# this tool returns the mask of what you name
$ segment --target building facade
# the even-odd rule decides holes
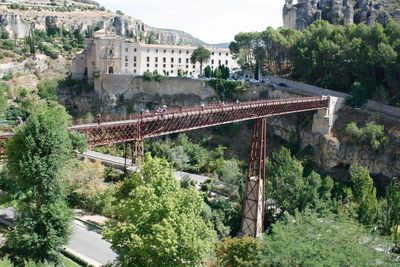
[[[156,72],[165,76],[170,76],[175,77],[179,75],[190,77],[197,77],[200,72],[200,63],[192,64],[191,59],[192,53],[198,47],[185,46],[157,45],[131,42],[119,36],[117,36],[113,28],[106,28],[94,33],[93,38],[87,40],[86,49],[75,57],[72,67],[72,78],[76,80],[87,78],[89,83],[93,83],[93,79],[103,74],[136,75],[142,75],[146,72]],[[211,52],[211,56],[208,62],[203,63],[203,68],[209,65],[213,70],[220,66],[227,66],[230,70],[234,70],[238,68],[238,64],[228,49],[205,47]]]

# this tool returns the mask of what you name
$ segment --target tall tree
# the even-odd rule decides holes
[[[200,64],[200,76],[204,75],[203,74],[203,64],[207,62],[210,58],[211,57],[211,53],[209,50],[202,46],[200,46],[192,52],[191,61],[192,64],[196,64],[198,61]]]
[[[399,181],[393,180],[389,186],[386,191],[386,199],[384,200],[380,210],[380,222],[381,228],[383,233],[387,235],[393,235],[396,242],[399,238],[400,226],[400,186]]]
[[[117,193],[118,204],[116,208],[117,220],[108,224],[104,233],[105,237],[112,242],[112,248],[119,253],[121,266],[177,266],[182,265],[195,266],[203,261],[212,248],[215,234],[211,224],[204,221],[202,215],[205,205],[203,198],[193,187],[182,189],[173,175],[173,170],[168,162],[162,159],[155,159],[147,155],[145,161],[139,172],[133,174],[131,178],[124,180]]]
[[[271,159],[267,161],[268,179],[268,187],[267,185],[268,194],[276,201],[277,207],[281,209],[281,211],[287,211],[293,214],[297,210],[304,211],[307,207],[312,208],[320,208],[321,198],[325,201],[329,200],[330,195],[333,185],[331,178],[327,177],[322,179],[320,175],[314,172],[307,176],[303,176],[303,167],[300,161],[293,157],[287,148],[283,148],[272,155]]]
[[[357,214],[358,212],[358,218],[360,222],[368,225],[372,224],[376,220],[377,210],[378,204],[376,196],[376,189],[374,185],[373,181],[367,169],[362,167],[357,164],[353,164],[350,168],[350,176],[352,183],[352,189],[355,200],[358,204]]]
[[[59,251],[68,240],[71,232],[70,225],[72,218],[72,213],[67,206],[63,195],[64,184],[60,176],[60,171],[66,161],[72,154],[72,148],[67,129],[70,119],[63,107],[55,104],[42,111],[29,117],[25,125],[19,128],[7,144],[6,151],[8,160],[7,166],[11,176],[15,178],[15,184],[20,194],[18,200],[16,224],[15,230],[9,234],[7,246],[12,254],[31,259],[37,262],[49,261],[60,265],[60,255]]]

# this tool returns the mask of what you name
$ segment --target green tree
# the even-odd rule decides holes
[[[67,159],[72,155],[71,144],[68,134],[67,127],[70,122],[70,118],[63,107],[56,105],[52,105],[43,111],[29,117],[25,125],[19,128],[12,138],[7,143],[6,151],[8,160],[7,167],[11,175],[15,180],[15,186],[21,197],[18,200],[16,225],[14,231],[10,232],[6,245],[12,254],[39,262],[48,261],[60,265],[60,255],[59,251],[68,240],[71,232],[70,225],[72,218],[72,213],[66,205],[64,197],[64,184],[60,176],[60,171]]]
[[[362,107],[366,104],[368,100],[368,96],[367,89],[364,87],[358,82],[354,82],[351,88],[350,97],[349,96],[346,100],[349,105],[353,107]]]
[[[357,164],[353,164],[350,168],[350,178],[352,182],[352,190],[355,201],[358,203],[357,214],[358,212],[358,218],[361,223],[368,225],[372,224],[375,220],[377,215],[378,204],[376,196],[376,189],[374,185],[373,181],[367,169],[362,167]]]
[[[49,101],[57,101],[57,93],[58,83],[57,79],[47,79],[49,80],[44,80],[39,82],[37,86],[38,91],[38,95],[43,99],[45,99]]]
[[[241,238],[234,238],[228,237],[222,240],[217,249],[217,253],[218,263],[222,266],[232,267],[241,266],[258,266],[262,252],[264,251],[264,246],[261,239],[257,238],[253,238],[248,236],[245,236]]]
[[[273,225],[272,234],[265,236],[265,251],[262,262],[253,266],[375,266],[379,265],[386,266],[394,266],[394,260],[386,253],[377,251],[375,247],[386,247],[388,244],[387,240],[378,237],[371,234],[360,225],[346,217],[341,215],[328,214],[322,217],[315,213],[307,212],[304,214],[299,214],[294,217],[289,216],[284,220]]]
[[[330,193],[333,188],[333,180],[329,177],[322,178],[319,174],[313,171],[307,176],[303,176],[304,169],[301,162],[291,155],[290,150],[284,147],[274,153],[267,163],[267,171],[268,183],[267,187],[268,193],[276,202],[278,208],[280,208],[282,212],[287,211],[293,214],[297,209],[303,212],[307,208],[315,208],[313,209],[327,208],[326,203],[330,201]]]
[[[207,65],[204,70],[204,75],[207,79],[208,78],[212,77],[213,73],[211,72],[213,72],[210,66],[208,65]]]
[[[0,118],[3,118],[7,109],[8,109],[8,99],[7,94],[8,96],[9,86],[5,83],[1,82],[0,85]]]
[[[104,232],[105,237],[111,241],[113,249],[119,253],[121,266],[162,266],[195,265],[201,263],[212,249],[215,235],[211,224],[204,221],[201,215],[205,204],[201,195],[194,188],[182,189],[173,175],[173,170],[167,161],[160,159],[154,159],[147,155],[144,163],[138,172],[133,174],[130,178],[123,181],[117,192],[118,204],[116,208],[117,220],[108,224]]]
[[[203,74],[203,64],[207,62],[210,58],[211,57],[211,53],[209,50],[202,46],[199,46],[198,48],[194,50],[191,56],[191,62],[192,64],[196,64],[198,61],[200,64],[200,76],[204,75]]]
[[[386,235],[393,235],[396,242],[399,238],[400,226],[400,186],[399,181],[393,180],[386,190],[386,197],[381,205],[379,215],[379,219],[382,232]]]
[[[277,203],[278,206],[284,210],[292,212],[301,205],[302,197],[304,193],[305,183],[303,177],[303,167],[300,162],[291,156],[290,152],[287,148],[283,148],[274,153],[267,164],[267,171],[268,183],[267,187],[268,193]]]

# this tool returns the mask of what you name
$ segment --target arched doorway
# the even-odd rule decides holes
[[[111,65],[108,70],[109,75],[110,74],[113,74],[113,68]]]

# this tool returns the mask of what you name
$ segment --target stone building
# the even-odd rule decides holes
[[[200,72],[200,63],[192,64],[190,59],[193,52],[197,47],[191,46],[158,45],[132,42],[122,37],[117,35],[115,29],[111,27],[107,27],[94,33],[92,38],[87,41],[86,48],[83,52],[75,56],[72,66],[72,78],[76,80],[87,78],[89,83],[93,83],[94,79],[102,74],[135,75],[143,75],[144,72],[157,72],[163,75],[175,77],[180,73],[185,76],[196,77]],[[232,70],[238,69],[238,64],[228,49],[207,47],[211,53],[211,58],[207,63],[203,64],[203,68],[208,65],[213,69],[223,65],[228,67]]]

